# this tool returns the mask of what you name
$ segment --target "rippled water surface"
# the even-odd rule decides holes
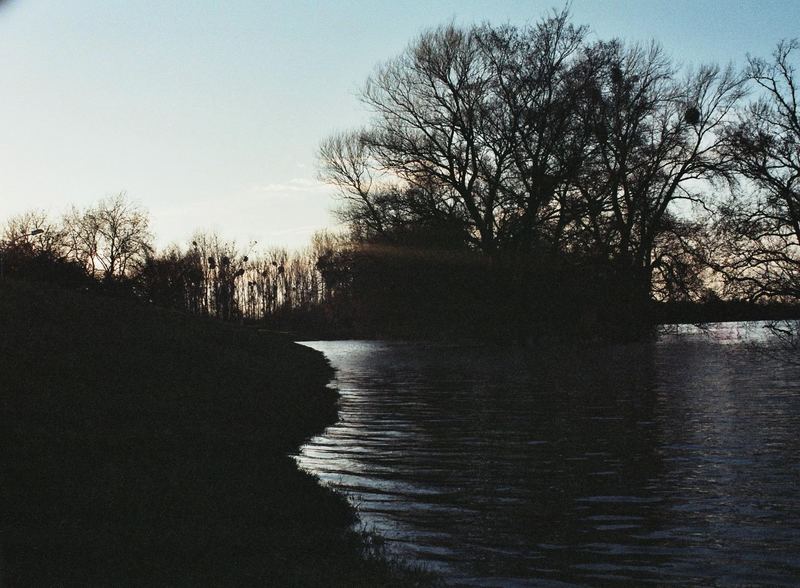
[[[366,525],[385,537],[390,551],[439,571],[456,584],[515,586],[608,584],[795,585],[800,581],[800,368],[740,343],[735,325],[723,325],[709,334],[668,335],[645,345],[543,351],[506,347],[353,341],[307,343],[325,353],[337,370],[335,385],[340,391],[340,421],[304,446],[297,460],[329,485],[352,496]]]

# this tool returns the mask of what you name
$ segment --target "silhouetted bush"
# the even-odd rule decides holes
[[[45,282],[69,288],[88,287],[94,287],[97,283],[86,272],[84,267],[78,262],[59,256],[48,250],[37,250],[28,243],[5,246],[1,251],[4,275],[39,282]]]

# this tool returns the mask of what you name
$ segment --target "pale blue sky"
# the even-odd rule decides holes
[[[318,142],[331,132],[363,124],[367,118],[355,95],[374,65],[397,54],[423,29],[453,20],[463,24],[482,21],[526,23],[563,4],[549,1],[366,1],[274,2],[263,0],[8,0],[0,3],[0,220],[30,208],[43,208],[58,215],[70,204],[84,205],[123,190],[150,211],[159,243],[185,242],[196,228],[212,229],[241,242],[256,239],[261,244],[302,246],[313,230],[333,224],[331,191],[316,184],[315,155]],[[800,35],[800,1],[574,0],[571,4],[575,22],[589,25],[600,38],[620,37],[633,41],[659,40],[669,52],[684,62],[743,60],[746,53],[767,55],[779,39]]]

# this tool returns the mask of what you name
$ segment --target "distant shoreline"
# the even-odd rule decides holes
[[[655,303],[651,310],[652,327],[680,325],[691,325],[751,321],[767,321],[800,320],[800,304],[761,304],[719,301],[708,303]],[[455,327],[452,331],[416,336],[409,333],[363,333],[346,330],[339,332],[328,330],[303,330],[295,331],[287,330],[279,332],[297,342],[321,340],[380,340],[426,342],[456,341],[479,344],[493,343],[506,344],[513,343],[514,339],[506,339],[490,336],[483,338],[460,333]],[[536,331],[531,331],[530,338],[536,339]],[[588,336],[598,334],[587,329]],[[548,337],[553,334],[548,330],[544,336]],[[571,338],[570,333],[565,338]]]

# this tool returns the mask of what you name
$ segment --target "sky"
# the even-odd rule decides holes
[[[334,191],[317,181],[316,152],[320,141],[333,132],[366,125],[370,114],[358,103],[358,91],[376,65],[400,53],[423,30],[450,22],[466,25],[478,22],[526,24],[537,20],[563,2],[531,0],[417,0],[386,2],[379,0],[281,1],[255,0],[0,0],[0,221],[33,208],[46,210],[56,218],[71,205],[83,207],[121,191],[149,211],[158,245],[189,242],[195,230],[215,231],[242,244],[256,240],[261,246],[303,247],[315,230],[336,226]],[[779,39],[799,36],[800,2],[768,0],[573,0],[570,4],[574,22],[588,25],[596,38],[620,37],[630,42],[658,40],[671,55],[688,65],[713,61],[742,63],[747,53],[768,56]]]

